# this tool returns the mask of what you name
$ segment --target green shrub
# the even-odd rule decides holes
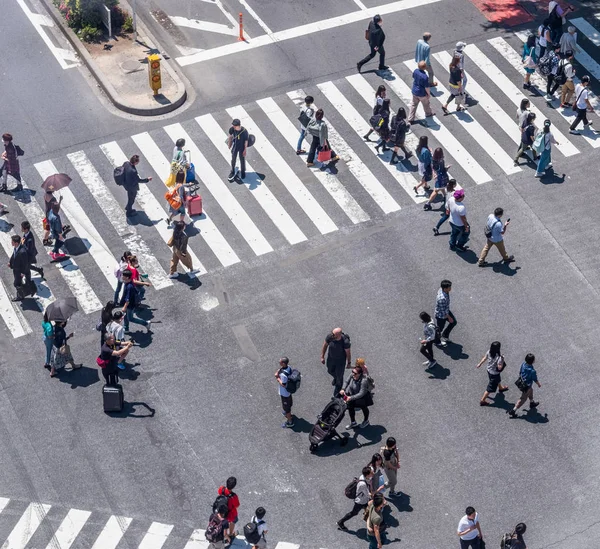
[[[79,30],[78,34],[81,40],[87,42],[93,42],[98,40],[103,34],[101,30],[94,26],[87,25]]]
[[[130,33],[134,30],[132,17],[129,15],[127,15],[124,22],[122,26],[122,31],[126,33]]]

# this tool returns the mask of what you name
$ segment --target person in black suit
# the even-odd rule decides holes
[[[146,183],[152,180],[152,177],[142,178],[139,175],[136,167],[140,161],[140,157],[136,154],[131,157],[129,161],[123,164],[123,167],[125,171],[124,176],[125,180],[123,184],[128,196],[128,201],[125,207],[126,217],[132,217],[138,213],[133,207],[139,188],[139,182]]]
[[[356,64],[359,74],[363,65],[375,57],[378,52],[380,54],[378,70],[385,70],[389,68],[385,65],[385,52],[384,48],[385,34],[381,26],[383,21],[380,15],[375,15],[369,25],[367,31],[367,38],[371,51],[372,52]]]
[[[13,235],[11,239],[13,247],[13,253],[10,258],[9,262],[9,266],[13,271],[14,283],[13,283],[17,291],[17,294],[13,301],[19,301],[25,298],[24,292],[30,289],[31,285],[31,273],[29,265],[29,258],[27,254],[27,251],[21,242],[21,238],[17,235]],[[25,277],[25,284],[23,284],[23,277]]]
[[[21,228],[23,233],[22,244],[26,249],[29,260],[30,269],[40,274],[42,279],[44,279],[44,272],[43,268],[36,266],[37,261],[36,259],[38,254],[33,234],[31,232],[31,227],[29,221],[23,221],[21,224]]]

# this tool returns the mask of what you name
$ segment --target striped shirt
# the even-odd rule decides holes
[[[442,288],[440,288],[437,294],[435,310],[435,318],[446,318],[450,310],[450,297],[449,293],[444,292]]]
[[[415,60],[417,63],[421,61],[425,61],[427,65],[430,65],[430,45],[423,39],[419,39],[417,42],[415,54]]]

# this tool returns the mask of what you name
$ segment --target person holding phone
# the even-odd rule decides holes
[[[478,267],[484,267],[488,265],[486,258],[491,248],[495,245],[502,257],[504,264],[508,264],[515,261],[514,255],[508,255],[506,251],[503,238],[510,222],[510,217],[504,224],[501,219],[504,213],[503,208],[496,208],[493,213],[488,216],[484,232],[487,241],[480,255],[478,262]]]
[[[500,353],[501,344],[498,340],[491,343],[490,348],[475,367],[480,368],[483,363],[487,361],[487,369],[489,380],[487,387],[480,401],[480,406],[488,406],[490,405],[487,399],[491,394],[497,391],[501,393],[509,390],[509,387],[501,384],[501,373],[505,367],[505,363],[504,356]]]

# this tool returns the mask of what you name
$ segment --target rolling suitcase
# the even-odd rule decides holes
[[[103,395],[103,404],[105,413],[117,412],[121,412],[123,410],[124,400],[123,390],[121,385],[109,386],[105,384],[102,391]]]
[[[186,199],[186,208],[187,212],[190,217],[202,215],[203,209],[202,197],[194,192],[189,194]]]

